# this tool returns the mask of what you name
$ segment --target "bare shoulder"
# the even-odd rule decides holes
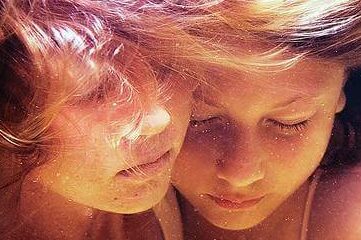
[[[312,210],[309,224],[308,233],[309,239],[317,239],[334,240],[338,239],[347,240],[357,240],[361,239],[361,164],[351,167],[329,171],[325,172],[319,181],[315,195],[312,204]]]

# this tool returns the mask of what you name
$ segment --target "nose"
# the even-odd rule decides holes
[[[237,148],[233,150],[233,154],[224,157],[217,161],[217,177],[224,180],[234,187],[245,187],[250,185],[264,178],[265,174],[264,168],[264,164],[260,155],[261,155],[257,150],[251,146],[243,146]]]
[[[143,120],[141,128],[141,135],[145,136],[149,136],[156,135],[164,131],[167,126],[171,123],[171,119],[170,115],[166,109],[162,107],[157,105],[158,106],[153,107],[146,115]]]

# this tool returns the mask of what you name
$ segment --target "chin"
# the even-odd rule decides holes
[[[199,212],[203,217],[206,220],[211,224],[219,228],[229,230],[243,230],[252,228],[263,222],[266,218],[271,215],[266,213],[261,210],[262,209],[258,209],[239,211],[229,211],[222,209],[217,209],[217,207],[209,208],[205,209],[199,208]]]
[[[243,230],[252,228],[261,223],[266,217],[262,218],[255,218],[249,217],[251,218],[241,218],[241,220],[240,220],[237,218],[225,218],[223,219],[225,220],[221,221],[214,219],[216,221],[211,221],[212,224],[220,228],[228,230]]]
[[[255,226],[260,223],[263,219],[262,220],[253,218],[238,216],[239,217],[225,216],[224,214],[214,215],[213,214],[208,216],[206,214],[204,215],[202,214],[205,219],[211,224],[219,228],[229,230],[242,230],[251,228]]]
[[[119,197],[119,201],[117,201],[113,202],[113,206],[111,210],[109,211],[116,212],[122,214],[131,214],[138,213],[146,211],[150,209],[159,203],[164,197],[165,196],[169,186],[169,184],[164,184],[164,186],[159,186],[155,189],[150,188],[149,190],[142,193],[140,193],[136,196],[132,198],[128,198],[125,202],[123,197]]]

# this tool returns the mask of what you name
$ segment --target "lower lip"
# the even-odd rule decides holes
[[[120,177],[124,178],[139,177],[143,177],[147,178],[148,177],[159,173],[163,170],[170,160],[170,151],[168,151],[155,161],[150,163],[147,163],[135,166],[125,170],[120,171],[117,175]]]
[[[264,197],[264,196],[259,198],[243,201],[241,202],[237,202],[225,199],[220,198],[210,195],[209,195],[212,200],[218,205],[223,208],[230,210],[234,209],[235,210],[245,210],[253,207],[257,205]]]

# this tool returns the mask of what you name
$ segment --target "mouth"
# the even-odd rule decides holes
[[[209,198],[215,202],[216,204],[222,208],[224,208],[230,210],[246,210],[252,208],[258,204],[265,196],[258,197],[249,199],[241,200],[243,199],[235,199],[237,200],[231,199],[227,199],[222,197],[218,197],[210,194],[207,194]]]
[[[158,174],[164,170],[170,161],[171,157],[171,154],[169,149],[167,152],[166,152],[154,161],[137,165],[131,167],[127,169],[121,171],[117,173],[117,176],[123,178],[127,178],[125,179],[136,177],[141,177],[148,178]]]

